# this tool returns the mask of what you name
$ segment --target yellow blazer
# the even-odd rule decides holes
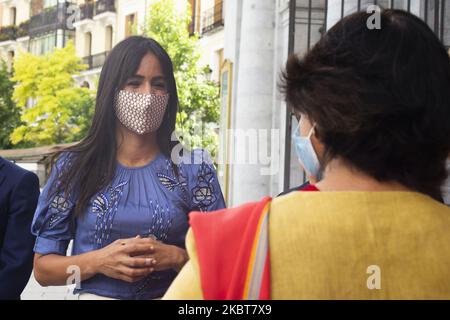
[[[271,286],[271,299],[450,299],[450,208],[422,194],[409,192],[296,192],[274,200],[271,205],[269,223]],[[166,293],[164,299],[202,299],[202,294],[199,267],[193,233],[189,230],[186,243],[190,259]]]

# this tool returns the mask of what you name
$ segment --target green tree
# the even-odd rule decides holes
[[[12,144],[27,143],[33,146],[73,142],[83,138],[90,125],[93,113],[95,97],[92,91],[86,88],[76,87],[75,81],[73,77],[86,68],[76,55],[73,43],[69,42],[65,48],[56,49],[52,52],[42,56],[36,56],[30,53],[24,52],[19,55],[14,64],[14,76],[12,80],[18,83],[14,91],[13,98],[22,111],[21,116],[22,125],[16,128],[11,135]],[[32,102],[32,106],[27,107],[30,98]]]
[[[180,107],[177,119],[177,131],[184,144],[189,147],[202,147],[208,150],[214,158],[217,154],[218,140],[216,129],[220,116],[220,108],[219,85],[215,82],[208,80],[206,76],[206,68],[200,69],[199,63],[198,35],[189,36],[188,26],[192,20],[188,10],[179,12],[175,0],[154,0],[149,7],[149,17],[142,28],[143,34],[156,40],[163,46],[170,56],[174,65],[174,73],[178,89]]]
[[[11,75],[9,71],[5,62],[1,60],[0,65],[0,135],[0,149],[8,149],[12,148],[12,144],[10,140],[10,136],[13,131],[20,123],[20,109],[16,105],[12,99],[13,92],[14,88],[14,82],[10,80]]]

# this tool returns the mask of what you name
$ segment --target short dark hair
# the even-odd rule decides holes
[[[447,176],[445,162],[450,152],[450,58],[445,48],[426,23],[412,14],[399,10],[382,10],[381,15],[381,29],[369,29],[366,23],[371,14],[358,12],[344,18],[325,34],[319,42],[302,59],[294,55],[290,57],[282,77],[282,87],[287,103],[297,111],[307,115],[316,125],[316,135],[325,147],[325,163],[338,156],[358,169],[381,181],[395,181],[411,189],[441,200],[440,188]]]

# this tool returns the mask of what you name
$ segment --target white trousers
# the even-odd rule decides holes
[[[118,299],[107,297],[102,296],[89,293],[80,293],[78,297],[79,300],[118,300]]]
[[[82,293],[78,295],[78,300],[118,300],[118,299],[107,297],[102,296],[89,293]],[[157,299],[152,299],[155,300],[161,300],[161,298],[155,298]]]

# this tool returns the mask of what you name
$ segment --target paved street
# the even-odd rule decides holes
[[[28,283],[26,287],[21,296],[21,299],[26,300],[73,300],[77,299],[77,296],[72,294],[74,285],[71,286],[41,287],[32,274]],[[69,245],[67,252],[70,254],[72,247],[72,241]]]
[[[73,286],[67,287],[68,286],[50,287],[43,287],[39,285],[32,275],[24,291],[20,297],[24,300],[74,300],[78,297],[72,294]]]

